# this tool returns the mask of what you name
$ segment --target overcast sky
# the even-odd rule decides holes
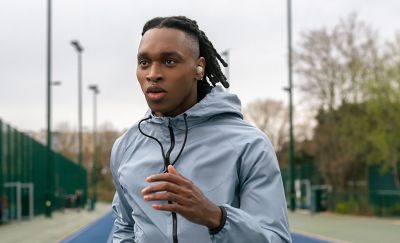
[[[108,0],[53,0],[53,80],[61,81],[62,85],[53,88],[53,127],[62,122],[68,122],[72,127],[77,127],[77,56],[69,42],[73,39],[78,39],[84,47],[83,60],[83,122],[85,127],[90,128],[92,123],[92,93],[86,88],[90,84],[98,84],[100,89],[98,110],[99,123],[110,122],[118,129],[127,128],[144,115],[147,107],[136,79],[136,53],[143,24],[149,19],[156,16],[185,15],[198,21],[199,25],[219,51],[230,49],[230,64],[231,92],[238,94],[244,105],[257,98],[271,98],[286,101],[287,95],[282,89],[287,83],[287,75],[286,0],[206,0],[196,1],[182,0],[158,1]],[[46,0],[0,0],[0,118],[21,130],[37,130],[46,128]],[[293,33],[295,46],[300,32],[325,26],[332,26],[352,12],[357,12],[360,19],[370,24],[379,31],[381,38],[391,38],[400,27],[400,0],[292,0],[293,4]]]

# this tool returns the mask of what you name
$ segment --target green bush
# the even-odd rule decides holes
[[[342,214],[359,214],[360,212],[360,206],[355,200],[351,199],[350,201],[340,202],[336,203],[335,208],[335,212]]]
[[[398,216],[400,216],[400,203],[397,203],[397,204],[389,208],[388,211],[389,215]]]
[[[400,216],[400,203],[398,203],[394,205],[389,207],[376,207],[375,210],[376,214],[382,216]]]

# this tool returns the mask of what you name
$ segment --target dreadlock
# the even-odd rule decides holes
[[[229,84],[219,65],[218,61],[225,67],[229,66],[222,58],[216,50],[213,45],[209,40],[204,32],[200,30],[198,25],[196,21],[190,19],[184,16],[173,16],[171,17],[157,17],[150,20],[143,26],[142,36],[149,30],[155,28],[172,28],[180,30],[194,37],[198,41],[199,47],[200,56],[205,58],[206,65],[205,70],[205,74],[202,80],[198,81],[197,85],[198,87],[198,100],[202,99],[205,95],[209,93],[213,87],[215,87],[217,83],[221,83],[225,88],[229,88]]]

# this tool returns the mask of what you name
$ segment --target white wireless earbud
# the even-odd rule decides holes
[[[201,74],[203,73],[203,67],[199,65],[199,66],[196,67],[196,73],[200,75]]]

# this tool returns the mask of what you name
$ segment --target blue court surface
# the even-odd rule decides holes
[[[292,237],[293,243],[330,243],[330,241],[322,240],[318,239],[308,236],[296,233],[291,233]]]
[[[112,212],[109,212],[101,218],[77,232],[61,241],[61,243],[106,243],[111,242],[111,236],[114,220]]]
[[[61,243],[86,243],[90,242],[90,243],[94,242],[99,243],[107,243],[112,242],[112,235],[113,223],[114,219],[111,211],[101,218],[77,232],[61,241]],[[312,237],[296,233],[292,233],[293,243],[329,243],[329,241],[322,240],[316,239]]]

